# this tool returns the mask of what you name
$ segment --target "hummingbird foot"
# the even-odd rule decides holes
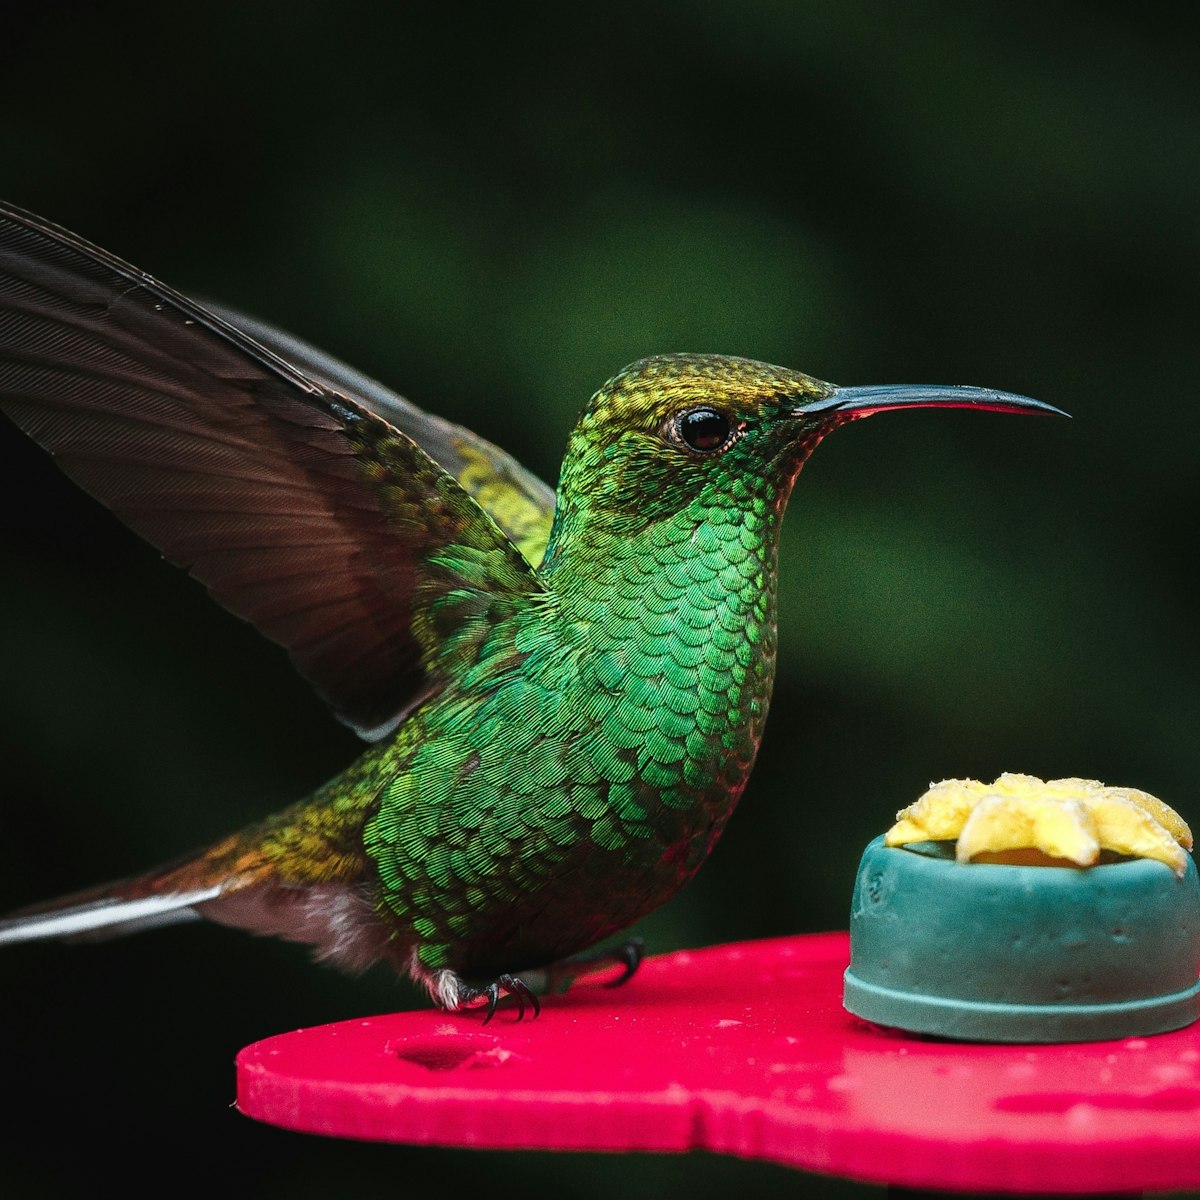
[[[631,938],[623,943],[569,958],[553,964],[544,969],[544,985],[540,990],[546,992],[563,993],[579,978],[603,968],[615,965],[622,967],[621,974],[601,985],[607,988],[620,987],[630,980],[638,970],[644,955],[644,944],[641,938]]]
[[[504,974],[481,990],[487,998],[487,1010],[482,1024],[487,1025],[494,1015],[501,992],[505,991],[514,997],[518,1005],[516,1021],[524,1020],[526,1001],[530,1004],[535,1020],[540,1014],[540,1002],[537,996],[524,982],[520,977]]]
[[[631,980],[638,970],[644,957],[644,944],[642,938],[632,938],[614,948],[610,953],[610,959],[623,967],[622,974],[603,985],[608,988],[614,988],[622,986]]]
[[[483,1001],[486,1008],[483,1025],[489,1024],[495,1014],[500,998],[504,993],[513,996],[517,1005],[517,1022],[524,1019],[527,1004],[532,1010],[533,1019],[539,1016],[541,1007],[539,999],[521,977],[505,973],[483,987],[474,987],[452,971],[442,970],[429,983],[431,995],[440,1006],[452,1012],[475,1005],[477,1001]]]

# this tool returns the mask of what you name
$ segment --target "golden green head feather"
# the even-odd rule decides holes
[[[753,479],[757,496],[773,494],[784,504],[796,475],[821,438],[839,425],[885,409],[904,407],[974,407],[1000,411],[1055,411],[1038,401],[981,388],[900,386],[841,388],[803,373],[739,357],[711,354],[670,354],[643,359],[623,369],[593,396],[570,436],[560,479],[558,502],[547,565],[577,536],[592,542],[603,529],[622,536],[677,513],[703,494],[733,498]]]
[[[704,492],[725,492],[737,474],[774,478],[783,487],[814,444],[794,416],[798,404],[830,394],[832,386],[797,372],[732,356],[679,354],[646,358],[625,368],[595,394],[570,435],[559,485],[558,507],[548,563],[555,558],[562,544],[587,528],[589,541],[605,529],[622,536],[678,512]]]

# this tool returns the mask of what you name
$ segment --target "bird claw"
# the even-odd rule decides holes
[[[561,960],[544,969],[545,991],[564,992],[580,977],[613,965],[621,966],[622,972],[618,977],[601,985],[607,988],[620,987],[629,981],[638,970],[644,955],[644,944],[641,938],[632,938],[619,945]]]
[[[436,1003],[453,1011],[482,1002],[479,1006],[484,1009],[483,1025],[490,1023],[496,1013],[501,996],[507,993],[516,1000],[516,1021],[524,1020],[527,1007],[532,1009],[532,1019],[540,1016],[541,1004],[534,988],[542,990],[565,990],[576,977],[606,966],[618,965],[623,969],[619,976],[603,985],[607,988],[620,987],[629,981],[637,971],[643,959],[644,949],[642,938],[632,938],[621,944],[601,951],[562,961],[542,970],[524,973],[535,981],[532,988],[521,976],[505,973],[483,987],[473,987],[455,973],[448,970],[435,977],[428,986]]]
[[[476,992],[474,996],[486,996],[486,1012],[482,1024],[487,1025],[495,1014],[500,996],[503,992],[515,997],[517,1004],[517,1021],[523,1021],[527,1002],[532,1008],[535,1020],[540,1014],[540,1002],[537,997],[519,977],[508,974],[503,974],[484,988]]]
[[[632,938],[612,949],[609,954],[612,960],[622,966],[623,970],[621,975],[603,985],[607,988],[616,988],[624,985],[635,975],[642,961],[644,954],[644,944],[641,938]]]

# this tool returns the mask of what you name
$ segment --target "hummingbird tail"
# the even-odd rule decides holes
[[[309,944],[316,960],[327,962],[353,974],[361,972],[381,959],[400,960],[406,948],[392,944],[389,928],[378,920],[369,889],[354,882],[287,884],[273,877],[233,872],[203,874],[204,856],[162,869],[25,908],[0,919],[0,946],[40,940],[79,942],[100,941],[164,926],[203,919],[249,932]]]
[[[174,860],[144,873],[22,909],[0,920],[0,945],[47,939],[74,941],[100,940],[200,918],[260,935],[275,936],[309,945],[316,958],[355,973],[382,959],[399,962],[407,952],[406,944],[393,941],[392,927],[381,919],[354,840],[360,818],[350,807],[304,802],[197,852]],[[267,848],[300,844],[323,853],[290,859]]]
[[[215,886],[206,889],[168,894],[123,898],[105,890],[89,898],[78,894],[50,904],[22,911],[0,921],[0,945],[47,939],[76,940],[101,940],[161,926],[199,919],[200,915],[195,906],[218,896],[222,887]]]

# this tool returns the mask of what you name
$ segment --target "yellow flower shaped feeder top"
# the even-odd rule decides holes
[[[1091,866],[1103,861],[1102,854],[1159,860],[1182,878],[1194,840],[1186,822],[1164,802],[1138,789],[1106,786],[1095,780],[1068,778],[1045,781],[1029,775],[1004,773],[990,784],[971,779],[949,779],[932,785],[916,802],[901,811],[884,839],[887,846],[954,840],[958,862],[986,862],[1030,866]]]

